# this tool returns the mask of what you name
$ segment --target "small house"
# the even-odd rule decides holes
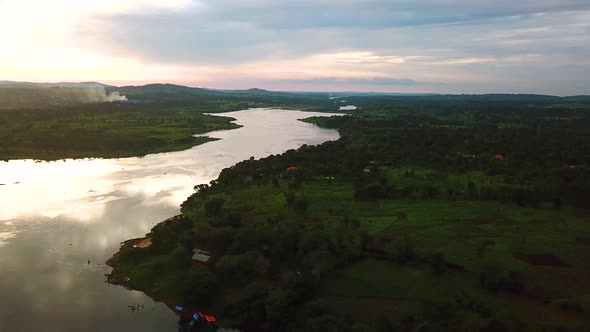
[[[197,262],[206,264],[209,260],[211,257],[209,252],[198,249],[194,249],[192,259]]]
[[[505,157],[502,155],[498,154],[494,156],[494,159],[499,160],[504,160]]]
[[[299,169],[295,166],[289,166],[287,169],[287,171],[295,171]]]

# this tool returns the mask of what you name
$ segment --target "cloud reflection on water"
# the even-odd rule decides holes
[[[316,144],[339,138],[336,131],[323,129],[296,120],[304,117],[323,114],[258,109],[224,114],[236,118],[244,127],[235,130],[215,132],[209,135],[222,139],[183,151],[150,155],[141,158],[76,160],[39,163],[32,161],[12,161],[0,164],[0,183],[8,184],[0,187],[0,270],[0,330],[27,331],[40,329],[44,331],[104,331],[106,326],[115,331],[162,331],[175,330],[176,318],[164,305],[156,303],[140,292],[132,292],[105,284],[104,274],[111,271],[104,263],[118,248],[122,241],[144,235],[157,223],[178,213],[180,204],[193,190],[193,186],[216,178],[222,169],[251,156],[258,158],[296,148],[303,144]],[[145,304],[147,310],[129,315],[127,305]]]

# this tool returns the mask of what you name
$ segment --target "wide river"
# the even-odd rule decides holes
[[[178,331],[176,315],[161,303],[156,303],[142,293],[107,284],[104,275],[111,270],[103,263],[119,249],[121,241],[143,236],[157,223],[178,213],[180,203],[191,194],[193,186],[216,178],[222,169],[253,156],[257,158],[280,153],[305,144],[312,145],[339,138],[337,131],[324,129],[296,120],[311,116],[323,116],[327,114],[283,110],[254,109],[221,114],[236,118],[242,129],[212,132],[207,135],[222,139],[179,152],[154,154],[139,158],[78,160],[39,163],[29,160],[18,160],[0,163],[0,331],[44,331],[48,332],[93,331]],[[131,310],[131,306],[139,306],[140,310]]]

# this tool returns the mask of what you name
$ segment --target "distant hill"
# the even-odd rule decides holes
[[[245,90],[224,90],[190,87],[172,84],[149,84],[140,86],[106,87],[107,92],[117,91],[126,96],[131,103],[173,104],[178,106],[183,105],[204,109],[218,109],[218,105],[223,104],[228,110],[241,109],[253,107],[295,107],[303,109],[315,109],[320,108],[328,110],[331,105],[327,94],[306,94],[272,91],[256,88]]]
[[[288,96],[301,95],[298,93],[294,92],[272,91],[267,90],[258,88],[250,88],[252,89],[242,90],[208,90],[211,91],[215,91],[227,93],[232,94],[246,95],[269,96],[285,97]]]
[[[576,96],[572,96],[564,97],[567,99],[571,101],[580,102],[590,103],[590,95],[580,95]]]
[[[136,86],[112,86],[96,82],[64,83],[39,83],[0,81],[0,110],[15,109],[49,108],[89,103],[96,103],[128,100],[133,103],[145,103],[199,106],[204,109],[216,109],[220,103],[231,109],[272,106],[279,107],[297,107],[305,109],[337,110],[339,105],[333,99],[346,98],[347,102],[360,106],[368,106],[384,100],[394,100],[404,103],[426,102],[447,104],[477,102],[506,103],[528,101],[532,103],[556,104],[563,103],[590,103],[590,96],[579,96],[563,97],[529,94],[441,94],[358,92],[295,92],[273,91],[257,88],[242,90],[219,90],[158,83]]]
[[[161,84],[150,84],[139,86],[133,86],[111,87],[107,88],[110,90],[115,90],[120,92],[124,94],[136,95],[145,94],[179,94],[200,95],[204,95],[209,94],[208,90],[203,89],[172,84]]]

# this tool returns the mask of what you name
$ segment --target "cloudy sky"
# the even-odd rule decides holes
[[[99,81],[118,85],[166,82],[213,88],[246,88],[257,87],[276,90],[482,93],[486,92],[539,93],[562,95],[590,94],[590,0],[197,0],[0,0],[0,80],[39,81]]]

